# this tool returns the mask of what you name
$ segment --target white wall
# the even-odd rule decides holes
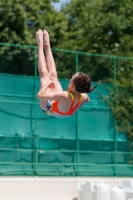
[[[23,199],[26,200],[33,200],[31,199],[38,200],[73,200],[77,198],[78,196],[78,190],[77,183],[87,181],[87,180],[95,182],[101,180],[108,184],[113,185],[118,185],[119,182],[119,178],[105,178],[97,177],[95,178],[91,177],[87,177],[63,178],[54,178],[50,177],[46,178],[38,177],[1,177],[0,180],[0,200],[8,199],[17,200]]]

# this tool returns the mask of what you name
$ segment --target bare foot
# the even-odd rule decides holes
[[[44,48],[48,46],[50,46],[49,35],[48,33],[44,28],[43,33],[43,44]]]
[[[39,29],[36,33],[36,38],[38,47],[39,46],[43,46],[43,34],[42,30]]]

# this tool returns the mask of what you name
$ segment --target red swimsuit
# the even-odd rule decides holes
[[[80,93],[80,98],[78,102],[73,109],[74,101],[74,97],[72,93],[68,92],[69,94],[72,98],[72,103],[68,112],[66,113],[62,113],[64,112],[59,111],[58,106],[57,108],[58,102],[60,100],[56,100],[52,102],[52,111],[53,111],[59,114],[66,115],[72,115],[73,113],[78,107],[81,103],[82,101],[82,96]]]
[[[55,100],[51,102],[49,101],[48,100],[47,110],[45,111],[46,113],[51,115],[53,111],[54,112],[55,112],[61,115],[69,115],[69,116],[73,114],[74,112],[78,107],[81,103],[83,98],[81,94],[80,93],[80,98],[78,102],[73,109],[74,101],[74,95],[72,93],[68,92],[72,99],[72,103],[68,112],[64,113],[60,111],[59,110],[57,105],[58,105],[59,100]]]

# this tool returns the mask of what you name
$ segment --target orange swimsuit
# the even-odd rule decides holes
[[[83,98],[82,99],[82,95],[80,93],[80,98],[78,102],[73,109],[74,101],[74,95],[72,93],[68,92],[72,99],[72,103],[68,112],[64,113],[60,111],[59,112],[58,106],[57,108],[58,102],[60,100],[51,101],[53,102],[48,101],[46,108],[46,109],[45,113],[48,114],[52,115],[50,114],[53,112],[55,112],[61,115],[72,115],[74,112],[78,107],[81,103]]]

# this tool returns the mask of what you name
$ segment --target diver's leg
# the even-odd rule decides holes
[[[44,55],[43,46],[43,34],[42,30],[38,30],[36,33],[36,37],[38,48],[38,69],[40,77],[40,85],[41,89],[50,79],[49,78],[49,73],[47,69],[46,63]]]
[[[40,77],[40,87],[41,89],[44,88],[44,91],[47,92],[51,92],[53,85],[47,83],[50,82],[49,73],[46,66],[46,63],[44,55],[43,46],[43,34],[42,30],[38,30],[36,33],[36,37],[38,48],[38,69]],[[40,107],[45,110],[46,110],[47,101],[41,100],[40,101]]]
[[[44,46],[46,59],[46,63],[49,74],[49,76],[50,80],[54,82],[54,87],[52,91],[54,92],[58,92],[63,91],[63,90],[60,83],[58,79],[56,68],[55,62],[53,56],[50,45],[49,35],[47,31],[45,30],[43,31],[44,39]]]

